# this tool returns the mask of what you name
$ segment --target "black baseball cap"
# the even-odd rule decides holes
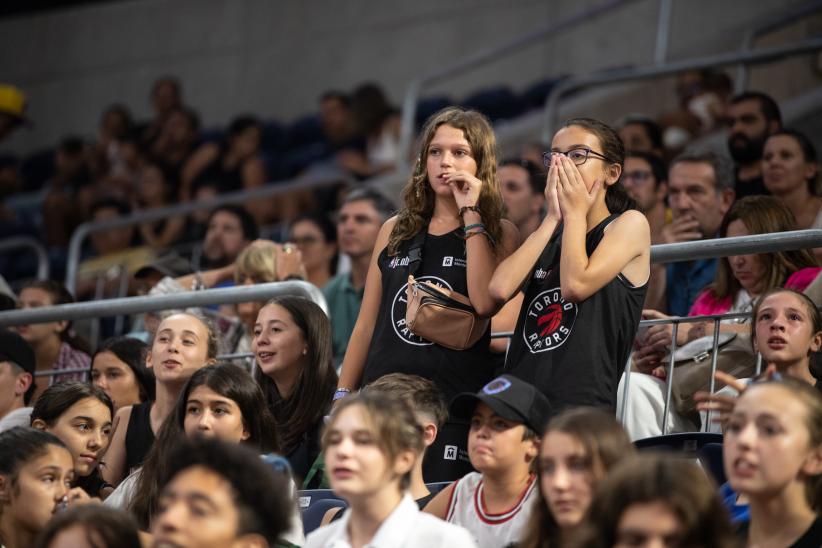
[[[12,362],[20,367],[27,372],[34,374],[36,365],[34,352],[29,343],[17,333],[4,328],[0,328],[0,362]]]
[[[538,434],[542,433],[551,414],[551,405],[547,398],[534,386],[518,378],[508,375],[502,375],[492,380],[476,393],[462,393],[457,395],[450,404],[450,413],[453,418],[470,419],[478,402],[485,403],[499,416],[507,420],[523,423]]]

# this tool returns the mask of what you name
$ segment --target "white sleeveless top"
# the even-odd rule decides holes
[[[483,494],[483,482],[481,473],[472,472],[460,479],[454,487],[449,501],[446,521],[463,527],[471,533],[479,548],[500,548],[519,541],[524,533],[536,499],[536,485],[535,476],[531,477],[527,486],[514,507],[500,514],[492,514],[486,511]]]

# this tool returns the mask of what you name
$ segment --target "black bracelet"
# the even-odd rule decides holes
[[[480,213],[479,207],[475,205],[473,206],[464,206],[459,208],[458,212],[460,217],[467,211],[473,211],[479,213]]]

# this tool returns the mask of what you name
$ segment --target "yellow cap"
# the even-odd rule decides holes
[[[25,112],[27,103],[25,94],[18,87],[8,84],[0,84],[0,112],[10,115],[21,120],[25,118]]]

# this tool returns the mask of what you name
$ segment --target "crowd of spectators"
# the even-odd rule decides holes
[[[398,203],[360,181],[392,169],[398,156],[399,117],[376,84],[321,95],[316,119],[294,125],[322,140],[288,138],[250,114],[237,117],[219,137],[203,131],[176,78],[161,78],[151,88],[153,118],[137,123],[122,104],[105,109],[95,141],[66,137],[56,149],[53,171],[38,191],[42,201],[36,222],[24,223],[4,204],[8,230],[35,230],[58,262],[77,225],[265,185],[327,163],[342,174],[335,185],[93,233],[72,294],[59,281],[11,279],[4,309],[46,307],[119,294],[158,295],[299,279],[317,287],[324,303],[290,295],[257,302],[148,313],[95,326],[63,321],[0,328],[0,539],[4,546],[382,546],[583,547],[616,546],[822,546],[822,400],[816,356],[822,347],[820,250],[785,251],[652,265],[649,246],[822,227],[816,152],[808,136],[783,126],[778,103],[763,92],[733,94],[726,75],[702,70],[677,77],[678,110],[658,116],[615,116],[615,125],[575,117],[559,128],[548,146],[526,146],[519,155],[497,159],[493,126],[481,113],[451,106],[434,113],[422,128],[412,173]],[[424,339],[407,324],[410,275],[466,297],[486,329],[479,340],[462,349]],[[716,325],[731,344],[718,351],[717,393],[707,393],[710,370],[688,360],[668,402],[672,325],[638,328],[638,320],[729,313],[738,315]],[[700,427],[724,435],[724,466],[708,470],[674,454],[646,454],[631,442]],[[677,347],[712,339],[713,321],[679,325]],[[0,140],[24,120],[0,85]],[[18,163],[8,158],[0,166],[5,203],[23,186]],[[330,487],[333,504],[300,503]],[[514,332],[509,341],[491,340],[490,331]],[[762,356],[764,373],[757,375],[755,353]]]

